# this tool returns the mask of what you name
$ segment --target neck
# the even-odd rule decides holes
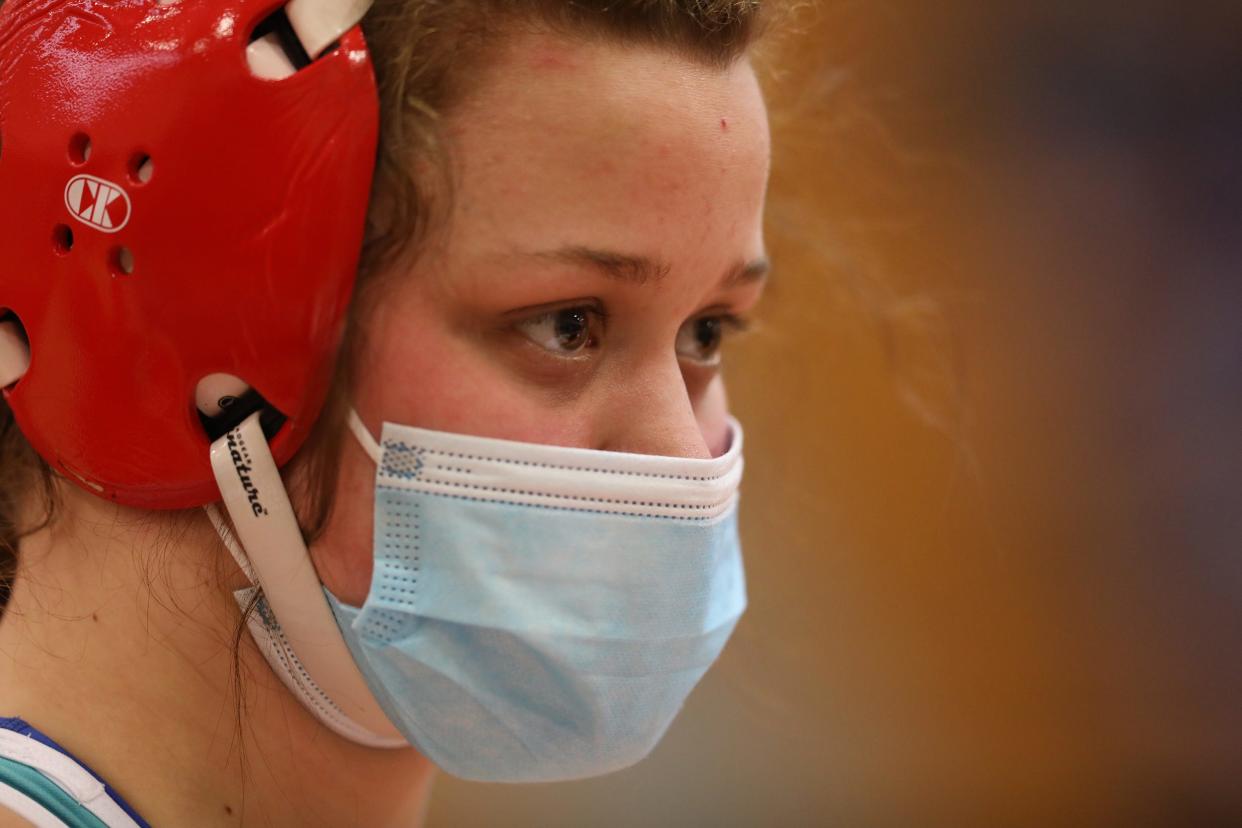
[[[0,715],[20,716],[62,744],[103,777],[152,824],[311,826],[420,824],[434,770],[416,751],[365,749],[336,736],[308,713],[272,672],[247,633],[238,636],[241,615],[231,592],[244,585],[201,512],[156,516],[111,505],[66,488],[56,524],[22,541],[17,579],[0,627]]]

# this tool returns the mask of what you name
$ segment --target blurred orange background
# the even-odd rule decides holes
[[[728,355],[734,408],[749,430],[743,516],[751,605],[736,637],[653,756],[632,770],[589,782],[527,787],[439,781],[428,823],[433,826],[805,826],[1242,825],[1242,568],[1237,555],[1242,506],[1242,4],[1125,2],[1016,4],[891,2],[825,4],[795,17],[796,32],[769,43],[769,92],[777,144],[769,239],[776,268],[760,327]]]

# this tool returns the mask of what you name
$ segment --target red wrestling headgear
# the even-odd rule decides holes
[[[368,2],[293,0],[285,9],[275,0],[114,0],[8,0],[0,9],[0,310],[11,320],[0,328],[11,376],[22,375],[4,393],[23,432],[37,451],[63,475],[95,493],[132,506],[167,509],[199,506],[220,498],[209,460],[209,439],[195,403],[201,380],[221,375],[241,380],[273,411],[272,453],[284,465],[303,443],[323,404],[343,328],[361,246],[377,141],[378,105],[370,58],[357,22]],[[29,343],[29,364],[12,354],[22,328]]]

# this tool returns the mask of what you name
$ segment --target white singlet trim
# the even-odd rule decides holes
[[[0,756],[26,765],[41,773],[67,793],[110,828],[138,828],[138,824],[117,804],[107,792],[104,784],[72,758],[32,738],[12,731],[0,729]],[[57,819],[52,825],[61,825]]]
[[[30,822],[37,828],[67,828],[66,824],[42,806],[21,792],[4,784],[0,784],[0,808],[6,808]]]

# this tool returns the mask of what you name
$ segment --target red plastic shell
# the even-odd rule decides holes
[[[286,80],[268,81],[253,77],[244,56],[250,33],[281,4],[268,0],[159,2],[155,0],[8,0],[0,8],[0,307],[18,315],[32,343],[31,369],[6,395],[22,432],[51,466],[89,491],[131,506],[162,509],[195,507],[219,499],[208,458],[209,444],[195,408],[195,387],[204,376],[223,372],[243,378],[289,419],[271,445],[278,464],[285,464],[301,446],[323,405],[358,264],[376,149],[378,106],[372,67],[360,28],[349,31],[335,50]],[[139,182],[136,165],[148,155],[155,166],[149,182]],[[122,247],[132,252],[132,274],[120,266]],[[84,136],[90,140],[89,160],[83,161]]]

